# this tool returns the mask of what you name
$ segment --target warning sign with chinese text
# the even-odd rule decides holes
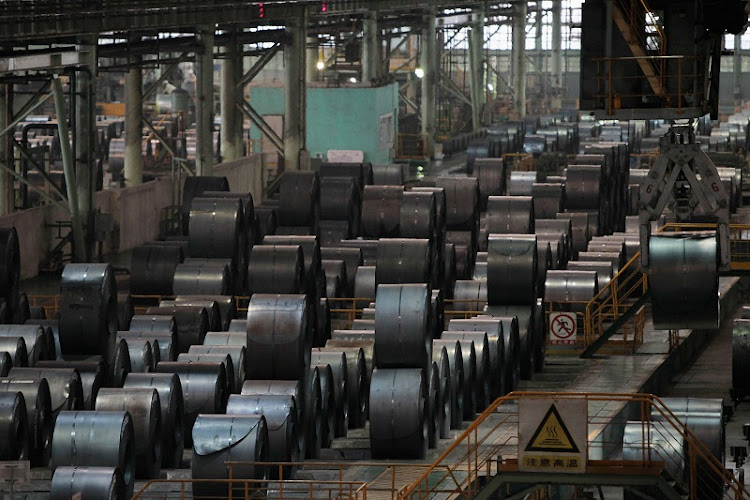
[[[519,402],[519,470],[531,472],[548,472],[581,473],[585,471],[587,455],[587,402],[583,400],[551,399],[540,399],[522,398]]]

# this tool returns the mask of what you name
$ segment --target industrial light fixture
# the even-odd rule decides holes
[[[325,63],[321,60],[319,60],[316,65],[317,69],[322,71],[325,67]]]
[[[349,80],[350,83],[357,83],[357,79],[355,77],[351,77]]]
[[[487,90],[491,92],[494,90],[494,87],[492,83],[488,83],[487,86]]]
[[[415,76],[420,79],[424,77],[424,71],[422,68],[418,67],[414,70],[414,72]]]

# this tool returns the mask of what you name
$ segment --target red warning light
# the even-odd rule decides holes
[[[263,3],[259,3],[261,4],[258,4],[258,12],[259,18],[264,18],[265,16],[265,8]]]
[[[327,12],[327,4],[326,2],[322,2],[321,5],[321,12]]]

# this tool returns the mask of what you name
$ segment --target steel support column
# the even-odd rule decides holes
[[[232,44],[225,47],[226,57],[222,60],[221,83],[221,149],[220,149],[222,161],[232,161],[240,158],[243,154],[242,138],[243,128],[243,121],[236,104],[243,99],[242,89],[239,85],[243,74],[242,44],[237,43],[235,35]]]
[[[553,0],[551,13],[552,17],[551,57],[551,71],[553,90],[554,94],[558,96],[563,86],[562,77],[562,10],[561,6],[562,0]]]
[[[77,259],[89,259],[93,252],[92,228],[93,218],[94,196],[97,185],[97,177],[95,151],[96,139],[96,112],[95,108],[97,61],[96,49],[97,43],[96,36],[85,39],[85,44],[79,48],[79,59],[83,64],[75,73],[75,116],[73,134],[75,146],[75,179],[77,191],[77,204],[82,224],[84,228],[83,237],[85,246],[81,250],[80,245],[76,245]]]
[[[421,84],[421,101],[420,105],[421,115],[421,132],[425,139],[425,147],[427,156],[432,158],[434,150],[434,146],[436,115],[436,89],[438,71],[437,50],[436,17],[433,12],[424,16],[423,21],[423,30],[421,38],[421,44],[420,65],[424,73]]]
[[[142,149],[142,95],[143,91],[142,84],[142,70],[140,64],[140,56],[132,56],[130,61],[132,65],[125,78],[125,128],[124,175],[126,187],[136,186],[142,183],[143,164]]]
[[[485,14],[483,8],[474,9],[474,17],[469,35],[469,49],[470,77],[472,121],[472,126],[474,131],[478,131],[481,127],[481,114],[486,95],[482,58],[483,60]]]
[[[363,17],[363,34],[361,59],[362,75],[362,81],[367,82],[379,76],[379,46],[378,37],[377,12],[366,12]]]
[[[512,55],[513,95],[514,109],[519,118],[526,117],[526,81],[527,69],[525,44],[526,38],[526,29],[527,3],[518,1],[513,4],[512,31]]]
[[[741,42],[742,34],[734,35],[733,71],[733,84],[734,102],[735,106],[741,106],[743,97],[742,92],[742,57]]]
[[[213,122],[214,100],[213,73],[214,26],[200,26],[197,31],[197,37],[201,45],[195,61],[196,87],[196,175],[208,176],[213,175],[214,156],[213,151]]]
[[[0,131],[5,130],[11,121],[13,84],[0,84]],[[13,147],[12,143],[13,135],[12,131],[0,136],[0,161],[5,167],[13,169]],[[9,187],[13,184],[9,182],[8,175],[5,171],[0,171],[0,215],[6,215],[9,211],[9,207],[13,205],[9,201]]]
[[[306,56],[306,35],[307,17],[305,12],[302,8],[299,16],[289,19],[286,24],[286,30],[290,42],[284,46],[285,82],[285,107],[284,138],[284,164],[286,170],[297,170],[301,169],[300,154],[305,148],[306,140],[306,89],[305,78]]]

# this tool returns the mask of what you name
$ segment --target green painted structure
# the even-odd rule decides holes
[[[396,143],[396,129],[398,121],[398,87],[396,83],[379,87],[307,88],[307,148],[312,159],[319,156],[325,159],[328,150],[360,150],[364,152],[364,161],[380,164],[386,164],[391,162]],[[249,102],[260,115],[284,115],[284,96],[283,87],[249,87]],[[250,138],[256,140],[262,139],[258,127],[251,126]]]

